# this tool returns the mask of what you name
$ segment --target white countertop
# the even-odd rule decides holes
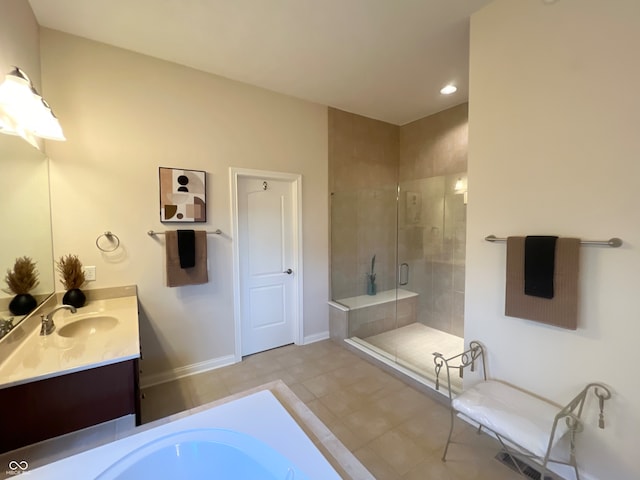
[[[56,328],[50,335],[40,336],[39,319],[29,323],[31,329],[6,358],[0,358],[0,388],[4,388],[98,367],[140,357],[137,295],[122,297],[90,301],[74,314],[67,310],[56,312],[53,317]],[[107,330],[70,338],[59,335],[65,325],[87,317],[100,315],[113,317],[118,320],[116,325]]]

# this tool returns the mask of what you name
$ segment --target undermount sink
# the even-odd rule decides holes
[[[85,337],[113,329],[118,323],[118,319],[111,316],[93,316],[76,320],[63,326],[58,329],[58,335],[68,338],[81,337]]]

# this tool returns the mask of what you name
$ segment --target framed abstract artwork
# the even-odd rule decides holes
[[[160,222],[178,222],[185,223],[206,222],[206,171],[159,167],[160,214]]]

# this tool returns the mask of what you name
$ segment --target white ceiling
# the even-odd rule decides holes
[[[469,16],[492,0],[28,0],[40,25],[166,60],[321,104],[401,125],[466,101],[468,97]],[[439,89],[450,81],[458,86],[458,92],[449,96],[441,96]]]

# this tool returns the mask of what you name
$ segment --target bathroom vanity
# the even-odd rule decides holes
[[[94,425],[130,415],[140,425],[139,364],[140,353],[137,298],[134,286],[121,289],[110,289],[106,294],[96,291],[87,304],[74,314],[67,310],[58,311],[53,317],[57,328],[47,336],[40,335],[40,313],[48,313],[57,305],[55,299],[44,304],[5,338],[0,347],[0,423],[2,431],[0,438],[0,453]]]

